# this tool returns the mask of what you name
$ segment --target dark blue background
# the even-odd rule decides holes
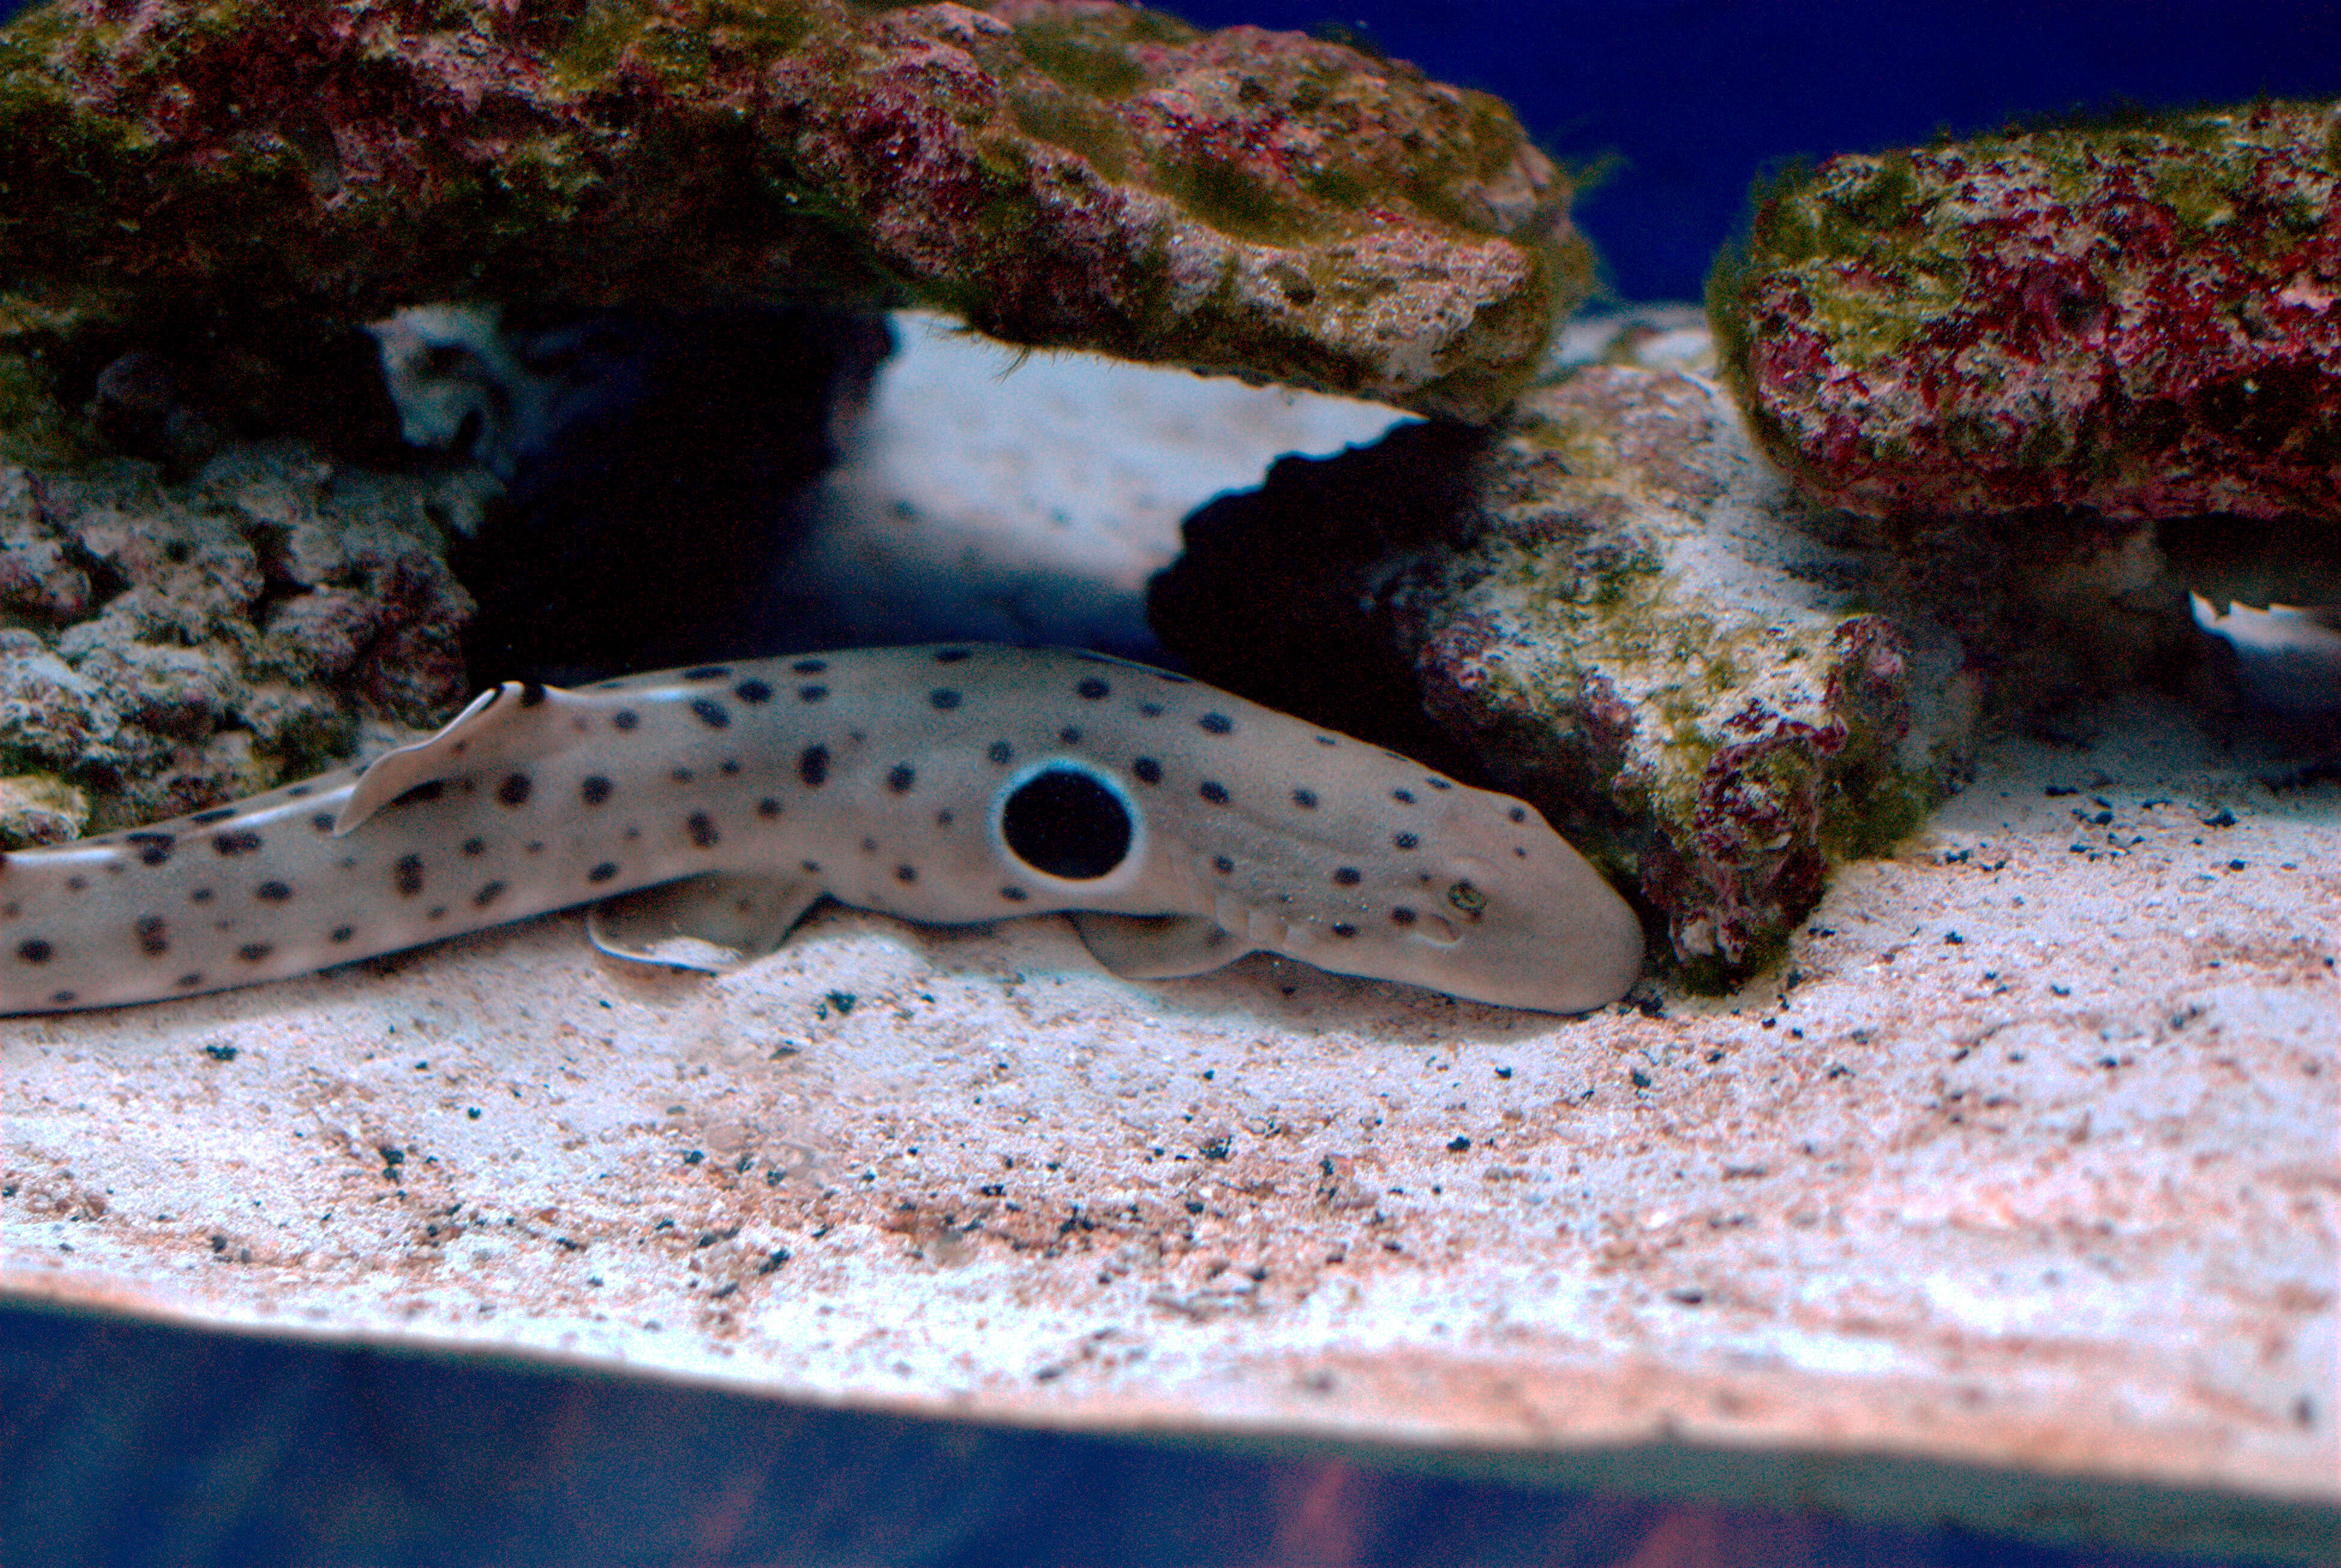
[[[2027,117],[2121,99],[2157,105],[2341,94],[2341,5],[2321,0],[1586,0],[1573,5],[1499,0],[1391,0],[1337,6],[1321,0],[1190,0],[1169,7],[1196,23],[1306,28],[1329,20],[1365,28],[1388,54],[1411,60],[1435,77],[1503,95],[1547,150],[1579,164],[1613,152],[1624,164],[1578,206],[1578,216],[1606,258],[1613,286],[1629,299],[1698,298],[1713,253],[1741,223],[1752,178],[1768,162],[1927,141],[1941,124],[1967,134]]]

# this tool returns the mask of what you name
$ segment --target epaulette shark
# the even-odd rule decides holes
[[[1572,1013],[1618,999],[1639,975],[1644,942],[1637,916],[1526,803],[1459,783],[1401,756],[1168,672],[1098,655],[977,644],[830,652],[638,675],[573,691],[511,681],[485,692],[435,736],[345,770],[154,826],[0,857],[0,1015],[148,1002],[286,978],[593,900],[592,939],[615,957],[717,971],[765,957],[823,897],[922,923],[963,923],[1065,911],[1100,963],[1130,979],[1198,975],[1256,950],[1509,1007]]]

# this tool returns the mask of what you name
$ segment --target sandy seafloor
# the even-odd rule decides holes
[[[2336,910],[2341,787],[2281,782],[2285,760],[2161,698],[2135,695],[2084,716],[2064,739],[1989,739],[1970,785],[1892,856],[1846,868],[1780,968],[1740,993],[1555,1019],[1258,958],[1198,980],[1132,985],[1102,974],[1058,918],[942,931],[832,908],[772,959],[724,979],[646,978],[602,968],[571,913],[298,981],[140,1009],[0,1022],[0,1293],[269,1334],[503,1351],[806,1399],[1053,1425],[1464,1450],[1506,1473],[1821,1503],[1858,1513],[2318,1560],[2330,1547],[2341,1455],[2336,1443]],[[792,585],[824,600],[842,640],[949,634],[1146,645],[1135,607],[1186,511],[1282,453],[1371,439],[1389,412],[1065,358],[1028,361],[914,326]]]

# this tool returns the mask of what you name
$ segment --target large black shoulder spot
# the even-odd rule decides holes
[[[1140,835],[1136,808],[1111,779],[1095,770],[1059,759],[1044,765],[1007,792],[998,808],[1000,840],[1019,861],[1045,875],[1065,880],[1093,880],[1111,875],[1128,860]]]

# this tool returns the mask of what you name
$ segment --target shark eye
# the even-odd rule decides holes
[[[1043,874],[1066,880],[1091,880],[1107,876],[1123,864],[1136,837],[1131,810],[1117,791],[1087,769],[1061,765],[1043,768],[1011,790],[1001,803],[999,820],[1001,839],[1017,858]]]

